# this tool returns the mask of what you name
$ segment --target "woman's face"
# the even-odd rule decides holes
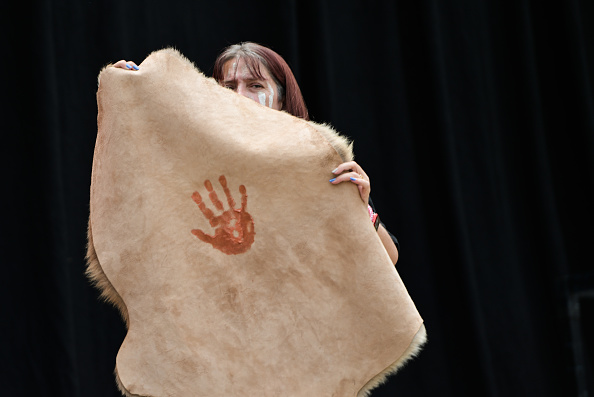
[[[267,68],[260,64],[260,70],[262,78],[252,75],[242,58],[237,58],[227,61],[223,66],[223,73],[224,79],[220,84],[225,87],[231,89],[237,93],[253,100],[265,106],[278,110],[282,110],[282,103],[280,100],[277,87]]]

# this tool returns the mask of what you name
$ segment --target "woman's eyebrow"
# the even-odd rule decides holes
[[[223,79],[222,82],[224,84],[235,84],[241,79],[249,83],[251,83],[255,81],[262,81],[260,82],[269,81],[263,76],[259,77],[259,76],[250,73],[249,76],[246,72],[246,74],[240,75],[236,74],[230,79]]]

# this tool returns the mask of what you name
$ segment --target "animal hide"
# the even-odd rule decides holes
[[[106,298],[119,308],[129,329],[116,358],[116,378],[123,393],[128,396],[363,396],[414,354],[425,340],[424,324],[373,227],[355,185],[346,183],[335,186],[328,182],[336,165],[352,158],[351,145],[329,127],[305,121],[261,105],[217,85],[175,50],[167,49],[151,54],[135,73],[107,66],[99,75],[98,102],[98,133],[94,156],[90,196],[88,272]]]

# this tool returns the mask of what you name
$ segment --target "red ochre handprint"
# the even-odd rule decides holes
[[[235,209],[236,204],[227,185],[226,176],[220,175],[219,181],[227,198],[229,209],[225,211],[222,203],[214,190],[210,180],[206,180],[204,184],[209,193],[210,200],[217,210],[222,211],[221,215],[215,216],[212,210],[206,207],[201,196],[197,191],[192,194],[192,198],[196,203],[203,214],[209,221],[210,225],[215,228],[214,236],[206,234],[201,230],[194,228],[191,232],[201,240],[212,245],[215,248],[229,255],[233,255],[246,252],[253,245],[255,235],[253,218],[250,214],[246,212],[247,202],[247,195],[245,185],[240,185],[239,190],[241,194],[241,209]]]

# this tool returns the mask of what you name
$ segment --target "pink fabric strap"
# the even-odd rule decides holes
[[[368,206],[368,211],[370,218],[370,219],[376,230],[378,230],[380,222],[379,219],[379,215],[373,211],[372,207],[369,204]]]

